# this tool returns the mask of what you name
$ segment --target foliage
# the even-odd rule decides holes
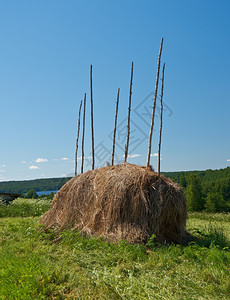
[[[164,173],[164,175],[169,177],[173,180],[180,184],[184,189],[188,202],[188,207],[189,211],[199,211],[205,209],[210,212],[230,212],[230,167],[226,167],[228,168],[217,170],[196,171],[188,172],[174,172]]]
[[[220,230],[214,220],[211,225],[204,219],[212,216],[201,213],[197,215],[192,214],[189,223],[192,227],[189,232],[196,234],[197,240],[186,246],[178,245],[155,246],[150,249],[138,244],[131,245],[122,240],[119,244],[111,244],[100,238],[92,238],[82,235],[79,231],[66,230],[60,235],[50,230],[46,232],[41,228],[37,227],[38,218],[6,218],[0,219],[0,299],[170,299],[229,299],[230,287],[229,271],[230,259],[229,241],[224,236],[225,232],[229,231],[229,223],[225,221],[225,215],[220,215],[223,224],[227,226],[224,232]],[[201,220],[204,224],[199,234],[195,228]]]
[[[51,202],[49,199],[36,199],[38,200],[32,199],[25,199],[19,198],[7,205],[5,204],[0,205],[0,218],[5,217],[26,217],[33,216],[31,217],[40,216],[46,212],[50,208]]]
[[[49,194],[43,194],[37,197],[40,199],[48,199],[53,200],[55,194],[56,193],[52,192]]]
[[[186,190],[186,195],[188,207],[189,211],[202,211],[204,208],[204,202],[202,194],[202,188],[201,183],[199,179],[196,175],[192,174],[188,176],[188,186]]]
[[[33,189],[31,189],[26,193],[25,198],[30,199],[34,199],[38,198],[38,196],[35,190]]]
[[[0,194],[1,192],[10,193],[22,193],[20,194],[27,193],[30,189],[34,189],[36,192],[40,191],[59,190],[67,181],[71,179],[71,177],[67,177],[65,178],[52,178],[40,179],[32,180],[20,181],[16,181],[0,182]]]
[[[220,194],[216,192],[209,192],[207,195],[205,203],[206,210],[209,212],[218,212],[225,211],[226,209],[226,205],[223,197],[222,194]]]
[[[193,174],[197,175],[200,178],[201,182],[212,183],[217,181],[218,180],[223,181],[221,180],[228,179],[229,179],[230,173],[230,167],[228,167],[224,169],[215,170],[211,170],[209,169],[205,171],[191,171],[171,172],[163,172],[164,175],[179,183],[180,183],[180,178],[184,176],[187,178],[188,175]]]

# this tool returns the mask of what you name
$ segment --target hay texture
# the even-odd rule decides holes
[[[77,176],[73,178],[64,185],[55,196],[50,209],[42,218],[40,222],[44,224],[46,228],[54,228],[61,230],[68,227],[77,228],[86,233],[92,235],[96,234],[102,236],[108,240],[113,242],[117,242],[121,239],[125,239],[130,243],[146,243],[151,236],[155,233],[157,242],[166,243],[172,242],[175,243],[183,242],[186,237],[186,233],[185,228],[187,215],[186,200],[182,189],[175,183],[162,175],[159,179],[156,173],[150,168],[125,163],[120,165],[103,167]]]

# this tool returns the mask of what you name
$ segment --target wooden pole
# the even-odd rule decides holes
[[[94,152],[94,133],[93,116],[93,98],[92,81],[92,65],[90,65],[90,82],[91,98],[91,125],[92,141],[92,170],[94,170],[95,163]]]
[[[112,166],[114,165],[114,161],[115,147],[115,139],[116,135],[117,119],[118,112],[119,98],[120,88],[118,88],[117,95],[116,110],[115,116],[114,127],[113,142],[112,158],[111,164]]]
[[[77,176],[77,160],[78,144],[79,139],[80,127],[80,119],[81,111],[82,103],[82,99],[80,105],[79,109],[78,122],[77,138],[76,140],[76,144],[75,159],[75,176]]]
[[[127,133],[127,140],[125,150],[125,157],[124,162],[128,161],[127,160],[128,154],[129,141],[130,133],[130,118],[131,108],[131,104],[132,88],[133,72],[133,63],[132,61],[131,70],[131,75],[130,84],[129,101],[128,116]]]
[[[83,173],[84,159],[84,144],[85,128],[85,118],[86,102],[86,94],[85,92],[84,99],[83,114],[83,123],[82,138],[82,162],[81,169],[81,173]]]
[[[155,112],[156,104],[158,89],[159,76],[160,68],[161,56],[163,44],[163,40],[164,40],[162,37],[161,42],[160,49],[158,58],[158,62],[157,75],[155,87],[155,91],[153,104],[152,117],[150,130],[149,139],[148,151],[147,162],[147,168],[150,164],[151,146],[152,142],[152,136],[154,124]]]
[[[161,106],[160,123],[159,140],[158,157],[158,176],[160,179],[160,157],[161,145],[162,129],[163,113],[163,97],[164,81],[164,74],[165,68],[165,64],[164,62],[162,73],[162,80],[161,93],[160,102]]]

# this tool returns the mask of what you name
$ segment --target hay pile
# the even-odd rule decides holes
[[[125,239],[130,243],[145,243],[154,232],[159,243],[170,242],[176,243],[183,242],[186,237],[186,233],[185,229],[187,214],[186,202],[184,194],[181,188],[175,183],[162,175],[159,181],[157,174],[149,168],[139,166],[126,163],[120,165],[103,167],[77,176],[73,178],[63,186],[55,196],[50,210],[42,217],[40,222],[44,224],[47,228],[55,228],[61,230],[67,227],[76,228],[80,229],[88,234],[97,234],[104,237],[110,241],[118,242],[121,239]]]

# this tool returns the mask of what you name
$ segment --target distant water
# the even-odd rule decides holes
[[[51,190],[47,191],[42,191],[36,192],[38,196],[43,195],[49,195],[51,192],[56,193],[59,191],[57,190]]]

